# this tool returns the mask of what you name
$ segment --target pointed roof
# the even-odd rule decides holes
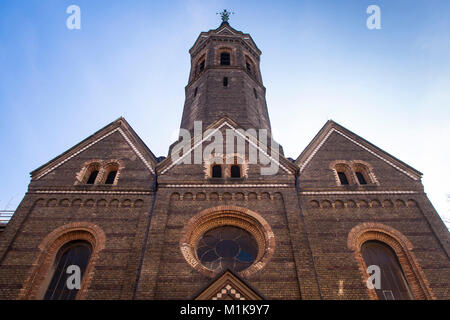
[[[322,128],[295,161],[295,162],[300,168],[300,174],[305,168],[333,132],[342,136],[356,145],[367,151],[378,158],[414,180],[421,180],[422,173],[403,162],[354,133],[340,125],[332,120],[328,120]]]
[[[195,300],[264,300],[265,298],[253,288],[242,278],[228,269],[220,274],[205,287],[195,294],[193,298]]]
[[[142,160],[145,165],[153,174],[155,173],[154,169],[157,163],[156,158],[151,151],[136,133],[124,118],[120,117],[96,132],[71,148],[33,171],[30,174],[32,178],[37,180],[46,175],[78,154],[88,149],[97,143],[115,132],[119,132],[141,160]]]

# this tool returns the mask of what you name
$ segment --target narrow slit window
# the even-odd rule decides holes
[[[202,60],[199,65],[199,73],[203,71],[205,67],[205,60]]]
[[[252,71],[251,64],[248,62],[246,62],[246,68],[249,73],[253,72]]]
[[[231,178],[240,178],[241,176],[241,169],[239,165],[232,165],[231,168]]]
[[[253,90],[255,98],[256,99],[258,99],[258,97],[256,89],[254,88]]]
[[[214,165],[212,168],[212,177],[215,178],[221,178],[222,176],[222,167],[219,165]]]
[[[224,52],[222,52],[220,58],[220,64],[223,65],[230,65],[230,53]]]
[[[196,97],[198,92],[198,87],[196,87],[194,91],[194,97]]]
[[[89,184],[94,184],[96,179],[99,172],[98,170],[93,170],[95,171],[92,171],[86,183]]]
[[[349,182],[345,173],[343,172],[338,172],[338,175],[341,185],[349,185]]]
[[[364,185],[368,183],[367,182],[364,176],[361,172],[356,172],[356,175],[360,185]]]
[[[115,170],[109,172],[106,179],[105,184],[114,184],[115,179],[117,174],[117,171]]]
[[[223,80],[223,86],[226,87],[228,86],[228,77],[224,77]]]

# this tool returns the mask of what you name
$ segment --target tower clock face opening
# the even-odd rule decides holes
[[[241,228],[233,226],[221,226],[210,230],[204,233],[197,243],[196,252],[198,260],[207,268],[214,271],[218,271],[228,269],[238,272],[246,269],[252,265],[256,259],[258,254],[258,245],[256,240],[252,234]]]

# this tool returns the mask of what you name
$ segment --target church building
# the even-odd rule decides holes
[[[216,29],[201,33],[190,50],[191,64],[180,128],[180,139],[170,146],[167,157],[156,157],[124,118],[117,119],[32,172],[28,190],[9,223],[0,233],[0,299],[102,299],[151,300],[180,299],[232,300],[367,299],[395,300],[406,299],[450,299],[449,232],[426,195],[421,180],[422,173],[332,120],[328,121],[295,160],[285,156],[282,148],[273,140],[260,63],[261,52],[250,35],[234,29],[228,22],[228,11],[223,12],[221,25]]]

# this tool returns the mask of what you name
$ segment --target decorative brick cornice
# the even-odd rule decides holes
[[[174,188],[228,188],[286,188],[291,186],[288,184],[173,184],[163,185],[163,184],[159,187]]]
[[[422,193],[422,192],[410,190],[406,191],[393,190],[375,191],[339,191],[335,190],[337,191],[304,191],[299,193],[302,195],[354,195],[361,194],[359,195],[391,194],[418,194]]]
[[[153,193],[150,191],[118,191],[92,190],[34,190],[27,192],[30,194],[101,194],[122,195],[148,195]]]

